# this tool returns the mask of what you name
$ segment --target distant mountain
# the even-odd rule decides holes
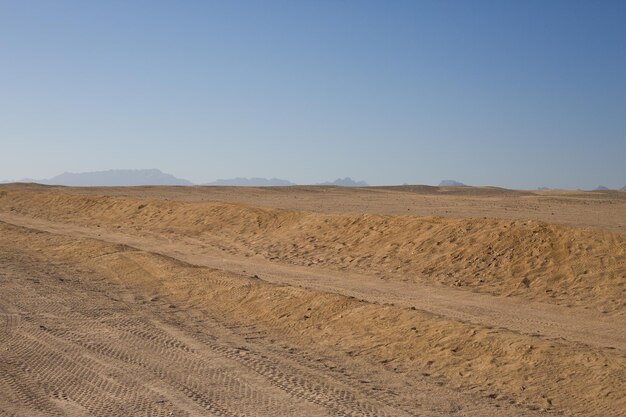
[[[268,179],[264,178],[243,178],[239,178],[227,179],[220,179],[202,185],[217,186],[241,186],[258,187],[281,186],[292,186],[297,184],[286,180],[275,178]]]
[[[626,191],[626,186],[625,186],[620,189]]]
[[[593,190],[595,191],[605,191],[610,189],[604,186],[600,185]]]
[[[355,181],[349,177],[342,178],[344,179],[339,178],[332,182],[326,182],[315,184],[318,185],[330,186],[351,187],[366,187],[369,185],[364,181]]]
[[[466,184],[453,180],[444,180],[439,183],[440,188],[441,187],[463,187],[467,186]]]
[[[92,172],[76,173],[72,173],[66,172],[50,179],[38,180],[26,179],[19,182],[31,182],[48,185],[80,186],[129,186],[152,185],[183,185],[181,186],[194,185],[189,181],[177,178],[172,175],[164,173],[157,169],[133,170],[121,169],[123,170],[112,170]]]
[[[550,188],[543,186],[542,187],[538,187],[537,190],[542,191],[550,190]]]
[[[41,183],[41,180],[37,180],[29,178],[23,178],[25,179],[15,180],[4,180],[0,181],[0,184],[21,183]]]

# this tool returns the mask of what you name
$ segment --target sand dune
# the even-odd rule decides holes
[[[327,214],[229,204],[138,200],[129,198],[77,196],[60,193],[11,193],[0,199],[0,207],[21,214],[80,224],[92,224],[140,233],[190,237],[228,252],[249,256],[259,255],[274,261],[305,265],[326,265],[342,270],[359,270],[378,273],[384,278],[418,282],[424,281],[466,288],[498,295],[513,295],[535,300],[597,309],[609,313],[622,313],[626,268],[626,236],[620,233],[598,230],[584,230],[534,221],[486,219],[459,219],[369,215]]]
[[[394,203],[397,214],[379,214],[391,207],[377,202],[370,211],[354,212],[343,207],[318,209],[297,209],[286,202],[328,192],[315,187],[219,194],[241,202],[216,201],[214,192],[195,188],[183,195],[169,188],[87,189],[9,185],[0,188],[0,324],[0,415],[120,415],[399,416],[404,415],[451,416],[621,415],[624,409],[624,317],[626,270],[626,236],[618,231],[623,214],[611,215],[609,200],[580,194],[548,195],[571,210],[594,203],[610,218],[585,228],[556,224],[521,216],[474,217],[405,215],[407,206],[418,213],[435,200],[426,200],[417,208],[408,196],[443,195],[467,211],[474,204],[504,197],[511,204],[537,198],[537,193],[465,187],[462,194],[452,190],[341,190],[352,209],[378,193],[404,196]],[[251,205],[249,200],[258,195],[273,196],[272,204]]]
[[[289,287],[275,286],[259,280],[230,275],[217,271],[194,267],[166,258],[116,245],[110,245],[91,240],[79,240],[42,233],[36,233],[2,225],[3,245],[16,245],[46,254],[42,260],[62,264],[68,263],[84,270],[97,272],[103,278],[133,290],[133,294],[147,300],[165,296],[179,308],[205,308],[243,324],[253,324],[301,345],[315,344],[319,349],[338,350],[373,363],[382,363],[398,372],[409,372],[417,367],[434,376],[444,377],[451,386],[476,391],[477,395],[503,397],[532,408],[554,407],[574,413],[616,415],[626,406],[618,388],[626,362],[623,357],[599,351],[477,326],[470,326],[408,309],[374,305],[345,297]]]
[[[404,186],[356,188],[312,186],[272,187],[124,187],[86,188],[48,187],[22,184],[0,186],[2,190],[15,190],[31,193],[61,192],[74,195],[125,197],[139,199],[190,202],[206,202],[235,203],[260,207],[339,214],[370,214],[430,216],[452,218],[494,218],[514,220],[535,220],[557,224],[622,232],[626,231],[626,192],[620,191],[597,192],[558,190],[539,191],[511,190],[493,187],[440,187],[408,185]]]

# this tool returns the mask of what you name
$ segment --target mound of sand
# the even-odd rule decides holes
[[[424,374],[443,378],[449,385],[481,395],[504,398],[531,408],[553,408],[572,415],[618,415],[626,406],[621,390],[626,362],[623,356],[575,344],[569,344],[521,335],[509,331],[466,324],[408,309],[366,303],[343,296],[269,284],[262,281],[192,266],[161,256],[89,239],[76,239],[0,224],[0,244],[7,250],[14,246],[27,249],[47,263],[71,265],[87,279],[89,271],[93,271],[113,284],[128,287],[143,298],[166,297],[182,308],[200,308],[218,312],[244,325],[253,323],[263,327],[271,334],[306,345],[337,351],[394,369],[399,373],[417,369]],[[258,214],[253,217],[269,223],[273,228],[282,227],[281,218]]]
[[[216,203],[190,203],[175,201],[151,201],[112,197],[70,195],[63,193],[32,193],[6,192],[0,200],[0,209],[35,217],[114,229],[132,233],[150,233],[168,236],[172,239],[193,238],[203,244],[218,246],[229,252],[249,256],[260,255],[273,261],[305,265],[317,264],[339,269],[376,272],[385,278],[456,286],[497,295],[513,295],[546,302],[596,308],[606,312],[620,312],[623,306],[626,269],[626,236],[620,233],[598,230],[584,230],[533,221],[486,219],[459,219],[349,214],[327,214]]]

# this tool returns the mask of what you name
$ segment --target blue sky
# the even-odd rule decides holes
[[[348,176],[374,184],[435,183],[450,177],[470,184],[525,188],[544,186],[565,188],[620,187],[626,185],[626,1],[175,1],[0,1],[0,179],[46,178],[64,171],[80,172],[116,168],[158,168],[195,182],[241,176],[280,177],[304,184]]]

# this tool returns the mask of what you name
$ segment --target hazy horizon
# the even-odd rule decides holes
[[[620,188],[626,185],[626,48],[626,3],[621,1],[481,2],[231,2],[217,3],[117,2],[36,1],[30,2],[0,2],[0,180],[42,179],[65,173],[152,167],[196,183],[239,177],[281,178],[303,185],[347,177],[374,185],[409,184],[435,184],[449,178],[471,185],[488,185],[521,189],[545,187],[567,189]]]
[[[25,178],[8,180],[0,178],[0,184],[7,183],[17,183],[32,182],[47,185],[86,186],[124,186],[157,185],[210,186],[240,186],[259,187],[329,185],[368,187],[375,186],[400,186],[404,185],[449,186],[490,187],[494,184],[467,184],[455,179],[443,179],[437,183],[396,183],[372,185],[364,181],[347,176],[331,180],[312,183],[296,183],[287,178],[246,177],[218,178],[207,181],[193,182],[169,172],[164,172],[155,167],[148,169],[118,169],[77,173],[65,172],[50,178]],[[595,190],[600,189],[615,190],[626,189],[626,186],[612,188],[599,184],[590,188],[574,188],[578,190]],[[518,188],[522,190],[560,189],[559,188],[542,186],[530,188]],[[143,179],[149,180],[146,182],[137,181]],[[136,176],[121,174],[134,174],[140,174]],[[106,176],[106,174],[112,174],[111,178]],[[162,175],[154,176],[155,172]],[[105,174],[99,176],[93,174]]]

